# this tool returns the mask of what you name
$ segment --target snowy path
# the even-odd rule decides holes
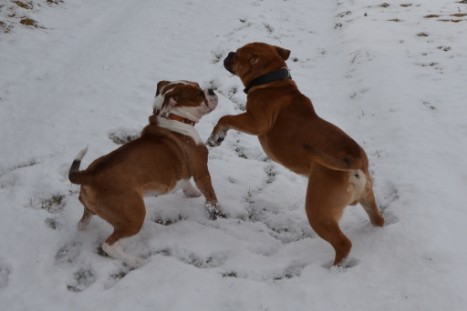
[[[0,34],[0,131],[2,135],[0,169],[0,309],[15,310],[291,310],[464,310],[467,305],[465,290],[467,252],[462,247],[466,233],[467,135],[465,82],[467,78],[466,4],[445,0],[434,3],[399,1],[389,4],[353,0],[325,1],[292,0],[222,1],[82,0],[65,2],[58,6],[36,5],[30,15],[46,28],[33,30],[18,26],[9,34]],[[78,233],[74,227],[83,210],[77,198],[77,187],[69,184],[66,173],[76,152],[89,143],[90,150],[83,164],[118,147],[112,139],[135,135],[147,121],[157,81],[187,79],[215,87],[220,99],[219,107],[196,126],[205,139],[220,116],[239,112],[246,101],[239,79],[225,72],[221,62],[228,52],[250,41],[265,41],[293,50],[288,65],[301,91],[310,96],[319,115],[340,126],[364,146],[369,156],[380,208],[384,209],[387,225],[384,229],[373,229],[361,207],[349,208],[340,224],[354,245],[346,268],[329,269],[334,254],[330,246],[316,236],[308,224],[303,210],[306,180],[267,160],[255,137],[231,131],[222,147],[211,149],[209,165],[215,190],[229,217],[215,222],[205,219],[202,199],[187,200],[180,194],[145,199],[149,210],[141,234],[127,241],[124,248],[148,262],[142,267],[131,272],[119,262],[102,256],[99,246],[112,229],[102,220],[94,219],[88,232]]]

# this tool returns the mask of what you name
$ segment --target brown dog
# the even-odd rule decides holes
[[[372,225],[383,226],[384,220],[377,207],[372,189],[372,183],[368,168],[368,159],[363,149],[351,138],[336,126],[322,119],[316,114],[310,100],[299,91],[295,83],[291,78],[285,62],[290,54],[290,50],[262,43],[251,43],[240,48],[235,52],[230,52],[224,61],[224,66],[227,70],[240,78],[245,86],[247,95],[246,112],[235,116],[230,115],[224,116],[219,120],[207,142],[211,146],[220,145],[229,129],[233,129],[257,136],[264,150],[270,158],[297,173],[309,178],[306,200],[306,211],[309,222],[315,232],[334,247],[336,255],[333,265],[340,265],[350,252],[351,242],[340,229],[338,223],[346,206],[360,203],[368,214]]]
[[[87,150],[81,151],[70,168],[69,178],[72,183],[81,185],[81,189],[79,199],[84,206],[84,214],[78,224],[80,230],[86,228],[92,215],[96,214],[114,226],[114,231],[103,243],[102,248],[108,255],[121,260],[129,266],[134,267],[143,264],[140,260],[124,252],[117,242],[121,239],[132,236],[138,233],[142,227],[146,212],[143,197],[145,193],[163,194],[182,189],[187,197],[201,196],[188,180],[193,177],[198,188],[207,200],[207,208],[212,218],[222,214],[213,188],[207,164],[208,158],[208,151],[193,126],[204,115],[215,109],[218,100],[216,94],[210,89],[202,90],[197,83],[185,81],[170,82],[162,81],[157,84],[157,91],[154,103],[154,115],[150,117],[150,123],[143,131],[141,137],[92,162],[86,170],[79,171],[79,165]]]

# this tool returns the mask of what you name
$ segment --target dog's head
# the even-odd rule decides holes
[[[235,52],[230,52],[224,61],[224,67],[230,72],[240,78],[246,87],[250,82],[259,77],[278,70],[282,68],[287,68],[285,61],[290,55],[291,51],[278,46],[271,45],[264,43],[257,42],[253,43],[250,43],[240,48]]]
[[[153,104],[153,110],[158,110],[160,114],[174,114],[192,121],[195,123],[198,122],[201,117],[215,109],[218,102],[217,96],[211,88],[202,89],[197,82],[183,81],[160,81],[157,85],[157,89]]]

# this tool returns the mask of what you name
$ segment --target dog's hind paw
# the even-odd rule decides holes
[[[206,207],[209,219],[214,220],[218,219],[219,218],[226,218],[226,216],[220,207],[219,204],[216,204],[206,203]]]

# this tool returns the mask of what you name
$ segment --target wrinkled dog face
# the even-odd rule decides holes
[[[230,52],[224,61],[224,68],[235,75],[239,76],[245,85],[254,79],[258,77],[285,67],[287,67],[285,62],[288,58],[290,54],[289,50],[276,46],[263,43],[255,42],[246,45],[240,48],[235,52]]]
[[[170,112],[196,122],[203,116],[216,108],[218,101],[217,96],[212,89],[201,89],[198,83],[187,81],[160,81],[157,85],[157,90],[153,105],[153,109],[158,109],[163,113]]]

